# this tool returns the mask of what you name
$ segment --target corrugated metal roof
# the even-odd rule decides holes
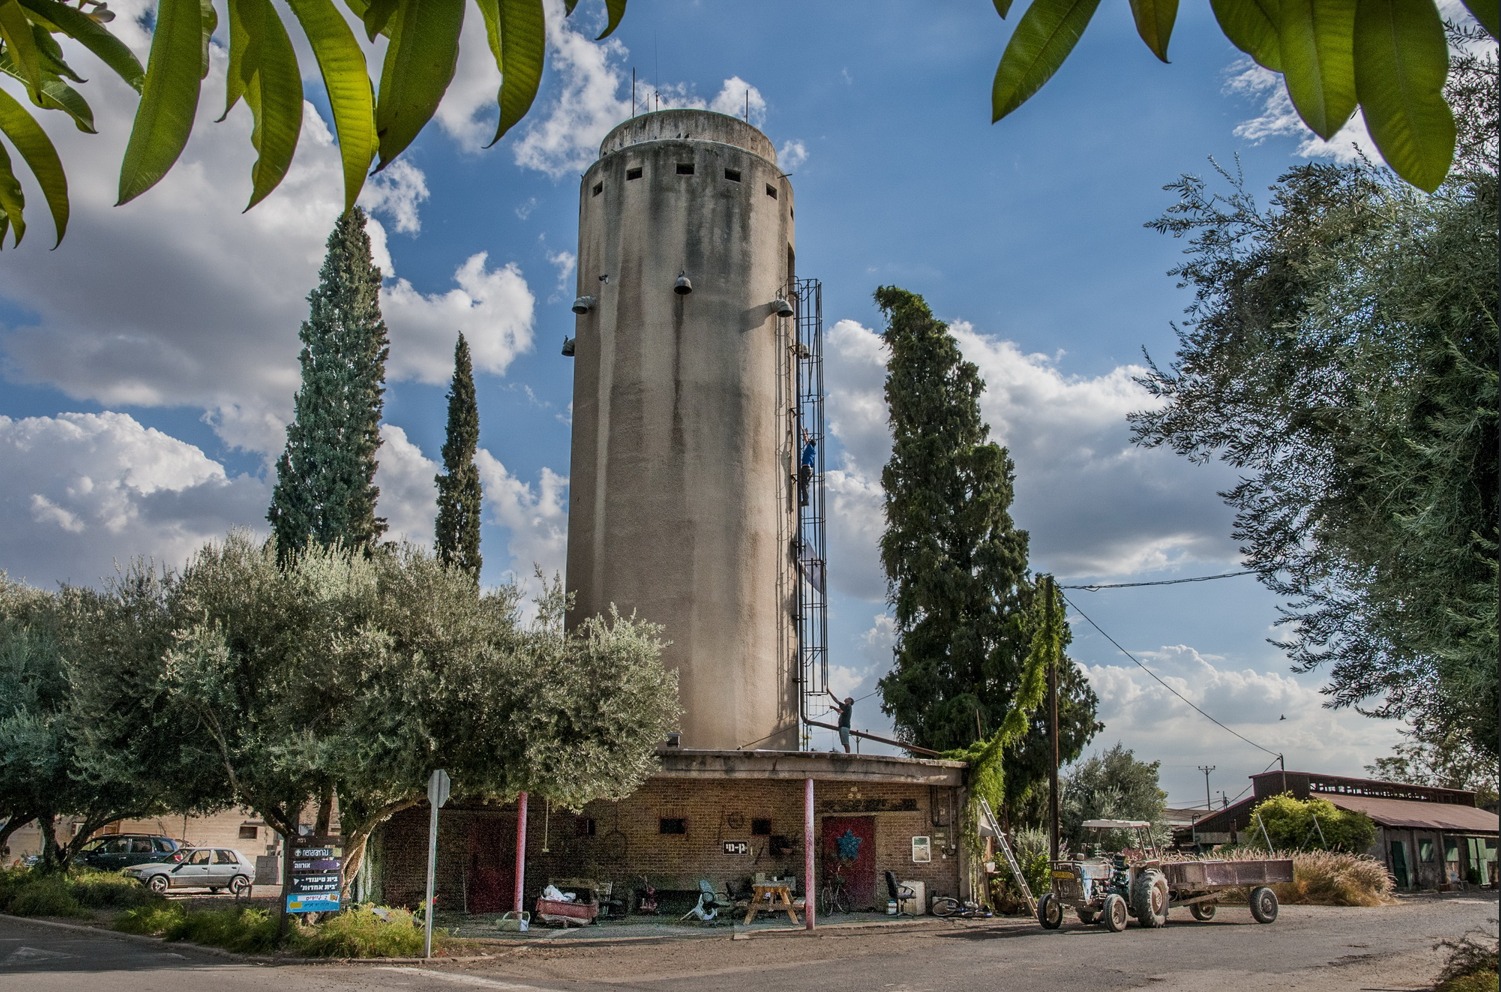
[[[1400,827],[1469,833],[1485,833],[1496,834],[1501,831],[1501,817],[1494,813],[1470,806],[1343,794],[1314,792],[1310,795],[1325,799],[1341,809],[1365,813],[1378,824],[1389,827]]]

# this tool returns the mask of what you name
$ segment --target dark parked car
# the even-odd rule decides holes
[[[141,834],[119,834],[100,837],[90,841],[82,849],[76,859],[79,864],[102,870],[117,870],[134,865],[175,860],[185,845],[181,841],[165,836]]]

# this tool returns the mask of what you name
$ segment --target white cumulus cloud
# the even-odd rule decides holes
[[[0,560],[12,578],[47,586],[55,578],[87,586],[113,574],[115,565],[142,556],[176,568],[204,542],[222,537],[232,527],[249,525],[263,533],[269,491],[262,481],[246,476],[230,476],[198,448],[143,426],[125,413],[66,413],[55,416],[14,419],[0,416],[0,511],[9,524],[0,530]]]

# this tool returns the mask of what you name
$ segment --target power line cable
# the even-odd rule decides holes
[[[1214,575],[1151,581],[1107,584],[1103,583],[1072,585],[1058,585],[1059,590],[1067,590],[1099,591],[1105,589],[1112,589],[1157,586],[1202,582],[1258,574],[1255,570],[1245,570]]]
[[[1282,755],[1259,744],[1240,734],[1210,715],[1184,696],[1158,676],[1107,633],[1064,594],[1063,599],[1083,618],[1123,654],[1171,693],[1208,720],[1250,745],[1280,759]]]

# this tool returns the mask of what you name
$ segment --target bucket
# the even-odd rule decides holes
[[[889,916],[894,916],[898,914],[898,905],[896,900],[892,899],[888,899],[886,910],[886,914]]]

